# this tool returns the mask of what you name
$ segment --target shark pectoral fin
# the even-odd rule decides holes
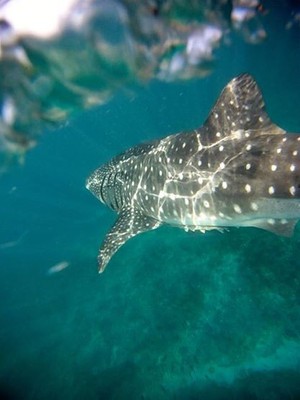
[[[298,221],[298,219],[288,220],[274,220],[270,219],[269,221],[265,221],[258,224],[255,224],[254,226],[271,232],[281,236],[290,237],[293,235],[295,227]]]
[[[159,221],[149,216],[147,216],[138,210],[129,208],[122,211],[120,213],[117,220],[105,238],[100,248],[99,254],[98,256],[99,272],[102,273],[111,258],[126,241],[138,234],[147,231],[158,228],[161,224]]]

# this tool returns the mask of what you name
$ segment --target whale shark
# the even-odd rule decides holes
[[[164,224],[179,227],[187,230],[204,232],[213,229],[222,230],[233,227],[252,227],[264,229],[285,236],[291,236],[300,217],[300,135],[287,132],[272,122],[266,112],[261,92],[255,80],[248,74],[242,74],[229,82],[221,93],[204,124],[200,128],[171,135],[161,139],[138,145],[117,156],[93,172],[86,181],[86,187],[103,203],[118,213],[118,218],[101,245],[98,258],[99,272],[103,272],[114,253],[131,238],[143,232],[155,229]]]

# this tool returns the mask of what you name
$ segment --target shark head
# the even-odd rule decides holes
[[[102,272],[112,256],[126,241],[137,234],[157,228],[163,223],[191,230],[219,229],[244,226],[261,228],[286,236],[291,235],[300,216],[300,135],[288,133],[273,123],[267,114],[262,96],[257,84],[249,74],[243,74],[229,82],[220,95],[203,126],[192,131],[175,134],[159,140],[137,146],[123,153],[96,170],[87,180],[86,186],[97,198],[118,213],[118,219],[106,237],[100,249],[98,259],[100,272]]]
[[[130,202],[135,190],[134,178],[141,173],[141,165],[137,161],[149,153],[149,151],[157,145],[158,141],[151,141],[153,142],[143,144],[130,149],[106,163],[94,171],[86,180],[86,188],[92,192],[100,201],[115,211],[120,212],[124,206]]]
[[[86,188],[92,192],[101,202],[105,204],[112,209],[118,212],[121,210],[123,204],[122,201],[121,190],[122,192],[121,183],[119,177],[120,173],[119,173],[117,165],[116,166],[111,162],[104,165],[96,170],[90,175],[86,181]]]

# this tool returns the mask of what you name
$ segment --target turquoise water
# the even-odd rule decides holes
[[[95,110],[84,113],[56,131],[45,133],[38,146],[26,156],[24,165],[14,167],[0,179],[1,204],[0,253],[0,398],[12,399],[258,399],[275,400],[300,398],[300,268],[299,253],[300,229],[299,225],[293,238],[284,238],[256,229],[233,229],[228,232],[188,233],[168,226],[131,239],[113,258],[104,274],[98,276],[96,260],[99,245],[115,217],[114,213],[99,203],[84,187],[86,177],[98,166],[119,152],[137,143],[201,125],[223,86],[234,76],[244,72],[250,72],[261,86],[271,119],[289,131],[300,131],[300,32],[296,29],[285,31],[282,15],[271,15],[266,20],[269,36],[263,44],[256,46],[247,45],[237,37],[233,37],[231,46],[220,48],[214,72],[205,79],[166,84],[153,82],[137,87],[127,87],[117,93],[110,103]],[[51,273],[51,267],[63,262],[69,265],[58,273]]]

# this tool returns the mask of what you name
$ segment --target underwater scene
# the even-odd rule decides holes
[[[244,73],[250,74],[260,87],[270,121],[285,131],[300,135],[300,4],[296,1],[261,2],[255,1],[204,1],[202,7],[219,4],[224,13],[236,11],[235,18],[229,25],[215,8],[203,15],[219,25],[218,45],[205,48],[209,55],[206,60],[183,59],[183,44],[168,64],[159,49],[161,27],[157,29],[155,43],[144,41],[149,47],[144,52],[165,61],[159,66],[142,62],[131,68],[130,76],[124,72],[125,65],[106,65],[105,77],[90,68],[77,87],[66,80],[50,95],[36,102],[37,97],[7,87],[7,83],[16,70],[6,66],[0,49],[1,92],[0,147],[1,153],[0,202],[0,399],[10,400],[49,399],[121,400],[125,399],[164,400],[227,400],[231,399],[264,400],[300,400],[300,225],[295,225],[294,234],[287,236],[240,224],[207,230],[179,229],[167,223],[128,240],[111,258],[103,273],[99,274],[97,258],[100,246],[117,218],[116,212],[103,204],[86,189],[86,180],[97,168],[131,147],[176,133],[198,129],[203,125],[224,87],[234,78]],[[41,44],[24,44],[35,74],[39,68],[56,77],[59,70],[44,67],[58,53],[43,50],[47,57],[41,57]],[[154,18],[166,19],[166,6],[171,10],[171,1],[147,1]],[[132,46],[141,49],[140,34],[129,21],[135,1],[124,1],[123,8],[129,10],[125,22],[133,32]],[[178,15],[191,19],[182,1],[173,1],[177,8],[172,17],[172,30],[182,33]],[[299,200],[299,191],[289,186],[290,194],[298,198],[288,200],[285,212],[289,217]],[[299,161],[281,158],[282,165],[298,175]],[[268,179],[277,167],[274,163],[263,179],[272,195]],[[100,182],[100,194],[107,200],[104,183]],[[273,203],[267,203],[268,213],[273,216]],[[101,94],[98,98],[93,91],[94,81]],[[235,214],[241,214],[243,207],[236,205]],[[239,183],[235,178],[231,190],[235,191]],[[293,225],[300,217],[299,213],[291,219]],[[99,6],[108,7],[108,1],[100,1]],[[198,37],[193,46],[203,44]],[[63,59],[70,66],[68,54]],[[190,7],[202,2],[192,1]],[[97,86],[99,75],[103,82]],[[105,28],[114,30],[113,24]]]

